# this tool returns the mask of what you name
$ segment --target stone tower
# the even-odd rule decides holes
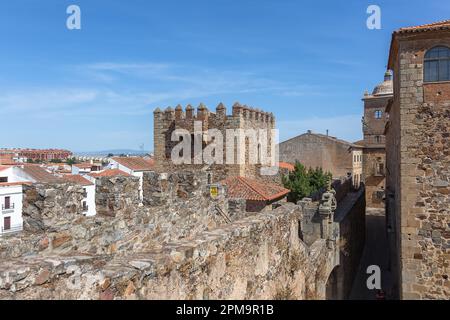
[[[366,92],[363,98],[364,106],[364,115],[362,120],[364,141],[358,143],[363,145],[363,179],[366,189],[366,202],[368,207],[373,207],[384,208],[385,174],[385,160],[386,156],[385,145],[385,137],[384,133],[386,121],[386,114],[385,110],[389,100],[393,97],[393,86],[392,75],[390,71],[386,71],[383,82],[376,86],[371,94]]]
[[[225,105],[221,103],[216,107],[215,112],[211,112],[204,104],[200,104],[195,111],[191,105],[186,106],[185,110],[179,105],[173,110],[170,106],[163,112],[159,108],[154,111],[154,149],[155,163],[158,170],[200,169],[206,167],[204,162],[199,163],[195,161],[209,144],[213,142],[208,135],[208,130],[217,129],[223,135],[223,162],[219,164],[215,163],[208,166],[213,173],[213,182],[232,176],[259,177],[261,165],[258,161],[260,152],[264,152],[264,146],[259,144],[255,146],[253,141],[248,137],[230,137],[230,130],[252,129],[259,133],[261,129],[267,133],[268,140],[266,154],[272,154],[273,147],[276,142],[272,135],[275,128],[275,118],[272,114],[237,103],[232,106],[232,114],[228,115]],[[172,133],[180,128],[189,132],[192,142],[191,154],[192,164],[174,164],[171,158],[172,150],[181,141],[172,141]],[[233,163],[229,163],[229,157],[227,157],[227,149],[232,149],[235,155]],[[195,149],[194,142],[201,146],[201,150]],[[226,148],[231,142],[235,147]],[[239,154],[244,161],[238,161]],[[257,163],[250,161],[250,159],[257,159]],[[243,139],[241,145],[237,142]],[[197,134],[199,129],[201,134]]]
[[[450,20],[421,26],[398,29],[393,33],[388,66],[394,73],[394,98],[387,108],[389,118],[386,127],[386,146],[387,156],[386,201],[388,232],[391,256],[391,268],[396,276],[398,297],[405,299],[450,299],[450,269],[449,265],[450,241],[450,71]]]

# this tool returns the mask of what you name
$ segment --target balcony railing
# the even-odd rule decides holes
[[[0,236],[5,234],[9,234],[13,233],[20,232],[23,230],[23,226],[21,225],[17,225],[7,229],[6,230],[3,226],[0,230]]]
[[[15,208],[15,204],[13,203],[7,206],[4,204],[1,206],[2,210],[2,211],[7,210],[13,210]]]
[[[83,206],[83,210],[82,208],[83,212],[85,212],[89,211],[89,207],[90,206],[87,205]]]

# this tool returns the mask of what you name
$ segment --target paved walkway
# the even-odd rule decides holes
[[[366,281],[370,275],[366,273],[367,267],[371,265],[377,265],[381,268],[382,288],[385,292],[391,292],[391,275],[388,269],[388,243],[386,238],[385,219],[385,213],[384,209],[367,208],[366,213],[366,241],[364,250],[358,272],[355,279],[349,299],[366,300],[376,300],[376,290],[370,290],[367,288]]]

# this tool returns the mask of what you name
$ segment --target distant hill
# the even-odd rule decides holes
[[[127,149],[110,149],[112,150],[94,151],[84,152],[82,151],[78,152],[74,152],[74,155],[79,156],[87,156],[91,157],[96,156],[101,157],[105,157],[109,154],[114,154],[112,155],[118,156],[122,154],[129,155],[145,155],[151,152],[147,151]]]

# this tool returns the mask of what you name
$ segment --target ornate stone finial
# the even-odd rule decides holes
[[[154,110],[154,112],[155,114],[160,113],[162,113],[161,109],[158,107]]]
[[[368,90],[365,90],[364,95],[364,96],[368,96],[369,94]]]
[[[226,109],[223,103],[221,101],[216,108],[216,110],[222,110]]]
[[[165,111],[167,113],[175,111],[169,106],[170,107],[167,107]]]
[[[178,104],[175,109],[175,111],[182,111],[182,106],[179,104]]]
[[[192,105],[188,104],[186,107],[186,110],[193,110],[193,109]]]
[[[200,103],[197,109],[200,110],[206,110],[207,109],[206,106],[202,103]]]
[[[392,79],[392,74],[390,70],[387,70],[385,73],[384,77],[384,81],[388,81]]]

